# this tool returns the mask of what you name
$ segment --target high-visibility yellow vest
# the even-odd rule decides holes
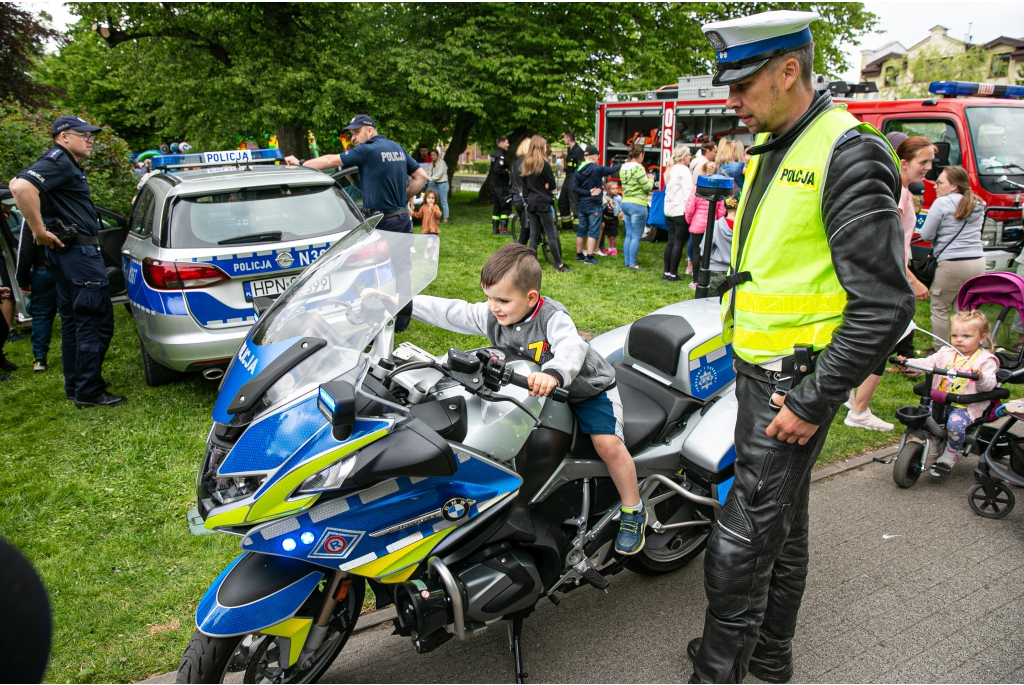
[[[756,207],[747,207],[748,192],[743,194],[735,221],[737,232],[733,241],[730,261],[736,273],[749,272],[752,279],[735,287],[722,301],[723,336],[727,342],[731,340],[735,354],[750,363],[759,364],[792,354],[794,346],[809,346],[819,351],[831,340],[833,331],[841,322],[846,296],[833,267],[821,210],[821,195],[835,145],[851,129],[882,136],[873,126],[860,122],[842,106],[836,105],[820,114],[800,135],[789,149]],[[747,210],[754,213],[741,255],[737,255],[739,227]],[[745,173],[744,187],[751,190],[762,158],[759,154],[751,158]],[[760,133],[754,144],[764,144],[770,134]],[[898,169],[898,159],[893,151],[893,158]]]

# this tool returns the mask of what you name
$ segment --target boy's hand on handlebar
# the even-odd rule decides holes
[[[527,383],[530,389],[529,396],[539,396],[546,397],[555,389],[559,386],[558,382],[551,374],[540,372],[533,372],[527,378]]]

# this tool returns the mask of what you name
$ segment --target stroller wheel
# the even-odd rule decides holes
[[[981,483],[976,483],[969,492],[968,500],[973,511],[980,516],[990,518],[1001,518],[1011,512],[1015,505],[1015,498],[1013,493],[1001,483],[995,482],[988,485]]]
[[[923,469],[925,460],[923,443],[908,440],[898,454],[895,461],[893,471],[893,480],[900,488],[910,488],[918,479]]]

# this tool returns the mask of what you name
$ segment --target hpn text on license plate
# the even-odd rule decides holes
[[[246,301],[250,301],[255,297],[261,297],[279,295],[285,291],[288,287],[299,275],[294,273],[293,275],[283,276],[275,278],[243,282],[244,293]]]

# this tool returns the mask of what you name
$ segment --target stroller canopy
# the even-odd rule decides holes
[[[1024,315],[1024,278],[1015,273],[1007,272],[988,272],[972,278],[966,281],[959,291],[957,299],[958,308],[965,311],[975,309],[982,304],[990,303],[1013,308]]]

